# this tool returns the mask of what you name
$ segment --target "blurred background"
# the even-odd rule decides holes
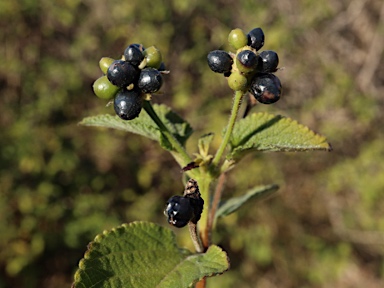
[[[267,36],[263,50],[278,51],[281,69],[277,73],[284,87],[284,97],[274,105],[257,105],[252,111],[265,111],[291,117],[326,137],[335,149],[331,152],[280,153],[252,154],[245,159],[229,175],[224,196],[240,195],[253,186],[275,183],[281,187],[277,196],[261,202],[248,204],[239,212],[220,220],[213,239],[227,251],[231,260],[231,271],[209,280],[210,287],[384,287],[384,70],[383,59],[384,37],[384,2],[380,0],[264,0],[258,1],[240,0],[192,1],[164,0],[150,1],[6,0],[0,2],[0,244],[0,287],[70,287],[75,270],[89,243],[98,233],[126,222],[145,220],[168,226],[162,212],[167,198],[183,191],[180,169],[170,155],[150,140],[118,131],[78,126],[78,121],[87,116],[114,112],[92,93],[92,82],[101,75],[97,62],[104,56],[119,58],[129,43],[141,43],[147,47],[155,44],[162,52],[164,61],[171,74],[166,77],[162,95],[155,96],[153,102],[168,104],[190,123],[195,131],[187,146],[190,153],[196,152],[197,137],[209,132],[216,133],[214,145],[216,149],[231,106],[232,95],[223,76],[210,71],[206,62],[207,52],[217,49],[230,50],[226,40],[229,32],[238,26],[246,32],[261,26]],[[186,229],[174,230],[181,245],[192,249]]]

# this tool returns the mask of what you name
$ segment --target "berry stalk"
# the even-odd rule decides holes
[[[168,129],[158,116],[152,106],[150,102],[151,101],[144,101],[143,106],[143,107],[147,113],[152,119],[156,124],[161,132],[166,138],[169,141],[173,148],[177,153],[170,151],[173,156],[180,166],[183,167],[192,161],[192,160],[185,150],[184,148]],[[188,173],[195,177],[197,176],[198,170],[194,170],[188,171]]]
[[[217,151],[213,159],[211,164],[215,171],[217,167],[228,143],[234,127],[237,117],[240,105],[241,105],[242,98],[244,94],[244,91],[235,91],[231,113],[227,126],[225,134],[223,139],[218,150]]]

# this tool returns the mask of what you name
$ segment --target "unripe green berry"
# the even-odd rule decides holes
[[[235,91],[246,91],[248,87],[248,85],[247,78],[243,75],[238,72],[234,72],[227,78],[228,80],[228,84],[231,89]]]
[[[156,69],[160,68],[162,61],[162,56],[160,50],[154,46],[151,46],[144,50],[143,53],[145,57],[146,61],[146,65],[147,67],[151,67]]]
[[[120,88],[114,85],[108,80],[107,76],[104,75],[99,78],[94,82],[93,87],[94,92],[97,97],[108,100],[113,98],[117,93],[120,89]]]
[[[228,41],[231,46],[232,47],[236,50],[241,48],[247,45],[248,39],[246,34],[240,28],[236,28],[231,31],[228,37]]]
[[[102,58],[101,58],[99,62],[99,66],[101,70],[104,73],[102,74],[106,74],[109,67],[109,66],[116,60],[109,57],[104,57]]]

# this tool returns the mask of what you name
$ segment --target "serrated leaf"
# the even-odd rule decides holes
[[[139,117],[132,120],[126,121],[121,119],[117,116],[107,115],[101,115],[84,118],[79,124],[81,125],[103,127],[121,130],[129,132],[143,136],[159,142],[161,146],[168,150],[172,150],[172,146],[165,137],[164,137],[155,123],[144,110],[140,113]],[[189,124],[165,105],[160,105],[154,104],[153,108],[159,117],[168,129],[183,146],[186,141],[193,132],[193,130]]]
[[[242,206],[247,203],[251,200],[255,200],[269,196],[276,192],[279,188],[278,185],[269,185],[265,186],[259,186],[252,189],[246,192],[245,194],[238,197],[234,197],[227,200],[223,200],[220,204],[215,216],[217,218],[226,216],[235,212]]]
[[[75,275],[75,280],[72,286],[76,288],[126,287],[138,288],[145,287],[187,287],[204,277],[222,273],[228,269],[229,265],[226,253],[216,246],[211,246],[204,254],[192,254],[188,251],[177,247],[174,233],[170,229],[162,227],[153,223],[143,222],[133,222],[116,228],[97,236],[94,241],[90,243],[84,257],[80,262],[79,267]]]
[[[332,149],[326,138],[314,132],[307,127],[300,124],[296,121],[286,117],[278,115],[274,115],[267,113],[255,113],[245,118],[241,119],[235,126],[230,141],[231,152],[227,158],[230,159],[236,159],[240,158],[246,153],[254,151],[295,151],[318,150],[330,150]]]

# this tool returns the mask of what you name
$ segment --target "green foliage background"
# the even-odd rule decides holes
[[[188,145],[189,152],[196,152],[197,137],[209,132],[216,132],[214,146],[218,146],[221,130],[227,119],[232,97],[223,77],[210,71],[206,63],[206,54],[213,49],[229,49],[225,39],[232,28],[240,27],[247,31],[255,27],[262,27],[266,35],[265,49],[279,52],[281,70],[277,73],[284,86],[284,98],[275,105],[254,107],[254,111],[266,111],[291,117],[326,136],[333,146],[334,152],[284,153],[255,154],[246,158],[231,174],[226,185],[225,196],[240,195],[254,185],[276,183],[282,187],[278,196],[260,203],[247,205],[245,209],[220,221],[213,239],[229,253],[232,270],[209,281],[213,287],[382,287],[384,283],[384,125],[383,113],[384,71],[383,65],[384,5],[380,0],[358,1],[299,1],[202,0],[186,1],[169,0],[147,1],[7,0],[0,3],[0,175],[0,287],[69,287],[78,262],[92,238],[105,229],[136,220],[146,220],[167,225],[162,213],[166,199],[183,191],[179,168],[170,156],[149,140],[115,131],[76,126],[83,117],[114,111],[93,95],[91,85],[100,74],[97,61],[104,56],[119,57],[128,43],[141,43],[145,46],[158,45],[171,74],[165,79],[162,95],[154,97],[154,102],[167,104],[188,120],[196,131]],[[176,230],[180,244],[192,249],[186,231]]]

